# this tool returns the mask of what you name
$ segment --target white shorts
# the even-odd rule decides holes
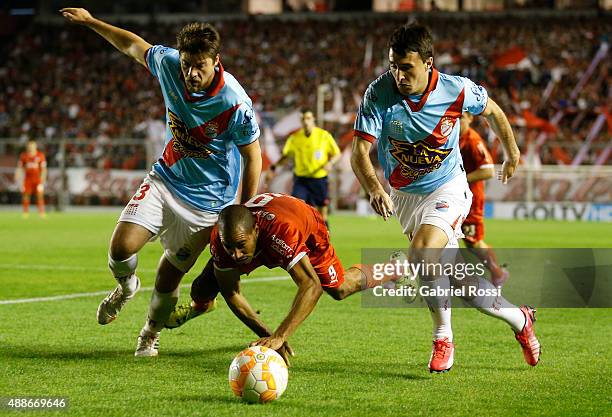
[[[464,237],[460,227],[469,213],[471,205],[472,197],[465,175],[459,175],[430,194],[412,194],[392,189],[390,196],[395,208],[395,212],[403,229],[403,233],[412,238],[420,225],[426,224],[433,225],[443,230],[448,238],[447,248],[458,247],[460,239]]]
[[[151,171],[144,180],[138,190],[123,210],[118,221],[133,223],[143,226],[155,235],[152,240],[159,236],[166,257],[171,264],[184,273],[188,272],[209,242],[210,230],[216,223],[218,218],[218,213],[207,212],[193,208],[175,197],[168,189],[158,175]]]

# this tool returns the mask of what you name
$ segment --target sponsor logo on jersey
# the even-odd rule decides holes
[[[285,241],[273,234],[271,237],[272,242],[271,248],[281,255],[285,257],[290,258],[292,257],[293,250],[292,249]]]
[[[433,148],[423,141],[413,143],[394,139],[389,136],[389,141],[392,146],[390,153],[399,164],[400,168],[400,175],[405,178],[410,180],[405,185],[439,168],[443,162],[453,150],[452,148],[446,149]]]
[[[185,123],[181,121],[177,115],[170,110],[168,110],[168,123],[174,140],[172,146],[174,151],[180,155],[185,157],[198,158],[207,158],[214,152],[205,146],[205,144],[191,135]],[[216,124],[212,123],[205,127],[205,131],[208,135],[209,130],[216,135]]]

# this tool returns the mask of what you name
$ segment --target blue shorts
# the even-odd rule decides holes
[[[294,176],[294,181],[293,185],[292,196],[301,199],[311,206],[320,207],[326,206],[329,204],[328,191],[328,177],[318,178],[310,178]]]

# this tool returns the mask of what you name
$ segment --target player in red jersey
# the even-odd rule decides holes
[[[30,198],[32,194],[36,194],[38,210],[41,217],[45,217],[44,191],[44,187],[47,177],[47,167],[45,155],[41,151],[37,149],[37,143],[33,140],[28,140],[26,147],[26,151],[21,153],[19,159],[15,173],[15,182],[20,185],[22,195],[23,217],[27,218],[29,215]]]
[[[509,275],[508,271],[501,267],[497,261],[494,250],[484,240],[484,205],[485,201],[484,182],[494,176],[494,166],[492,158],[481,137],[474,129],[470,128],[473,118],[471,114],[463,112],[460,121],[460,150],[467,176],[467,180],[473,195],[470,211],[462,226],[462,231],[465,236],[464,241],[467,247],[471,249],[480,258],[490,271],[492,283],[498,287],[503,285]]]
[[[266,193],[255,196],[244,205],[229,206],[220,212],[218,224],[212,229],[210,249],[212,257],[202,273],[193,281],[191,293],[193,303],[175,308],[175,313],[185,308],[190,310],[177,321],[174,313],[171,319],[175,322],[167,327],[173,328],[202,313],[211,310],[216,296],[220,292],[236,316],[261,338],[254,343],[277,350],[286,359],[291,352],[286,340],[312,311],[324,291],[339,301],[367,287],[374,287],[396,277],[389,275],[380,280],[374,280],[371,267],[358,264],[344,270],[329,239],[329,233],[321,216],[316,209],[296,198],[281,194]],[[240,276],[251,272],[261,266],[271,268],[280,267],[286,270],[297,285],[298,290],[290,311],[275,332],[269,330],[240,292]]]

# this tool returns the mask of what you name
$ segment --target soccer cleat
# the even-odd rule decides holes
[[[191,302],[185,303],[186,304],[177,305],[170,315],[168,319],[165,324],[165,328],[169,329],[173,329],[177,328],[181,326],[188,321],[205,313],[211,312],[216,309],[218,300],[214,299],[211,305],[208,309],[199,311],[195,309]]]
[[[412,276],[406,275],[399,279],[394,282],[395,286],[394,287],[395,289],[404,291],[403,299],[405,303],[411,304],[417,299],[419,288],[416,280]]]
[[[541,351],[541,347],[533,329],[533,326],[536,320],[535,315],[536,311],[537,310],[529,306],[521,306],[520,309],[525,316],[526,321],[523,329],[519,332],[515,332],[515,337],[522,347],[524,358],[527,363],[532,366],[536,366],[540,359]]]
[[[97,319],[99,324],[105,325],[116,319],[117,315],[128,301],[137,293],[140,288],[140,280],[135,276],[137,282],[137,286],[134,292],[128,296],[125,296],[121,285],[118,285],[100,304],[97,311]]]
[[[499,288],[501,288],[510,275],[509,271],[505,268],[503,266],[501,269],[502,273],[498,276],[491,276],[491,281],[493,285]]]
[[[135,357],[153,357],[158,356],[159,340],[159,332],[150,332],[144,329],[142,329],[138,338],[137,343],[137,348],[135,352]]]
[[[429,363],[429,367],[430,373],[441,373],[448,372],[454,364],[454,343],[447,338],[433,340],[432,352]]]

